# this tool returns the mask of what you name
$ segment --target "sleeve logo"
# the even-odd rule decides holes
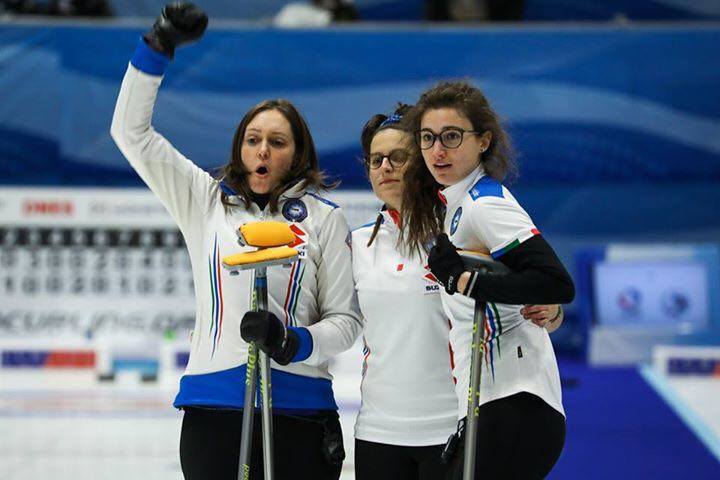
[[[456,231],[458,227],[459,223],[462,213],[462,207],[459,207],[456,211],[452,219],[451,225],[450,228],[450,235],[453,235]]]

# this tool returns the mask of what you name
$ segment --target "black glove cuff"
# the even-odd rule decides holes
[[[144,35],[143,38],[148,45],[154,50],[165,55],[171,59],[173,59],[175,50],[174,45],[163,42],[154,29]]]
[[[457,284],[459,277],[460,276],[453,273],[450,273],[447,280],[445,284],[445,289],[448,294],[452,295],[457,292]]]
[[[297,333],[291,329],[286,329],[286,337],[281,347],[271,354],[271,358],[277,363],[281,365],[288,365],[296,355],[299,348],[300,340]]]
[[[475,285],[479,272],[475,270],[471,271],[470,276],[465,287],[464,291],[460,293],[466,296],[472,296],[470,295]]]
[[[457,270],[449,272],[448,278],[445,284],[445,289],[448,294],[452,295],[458,292],[457,286],[461,276],[465,270],[463,269],[457,269]]]

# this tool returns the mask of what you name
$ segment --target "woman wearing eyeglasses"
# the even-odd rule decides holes
[[[574,298],[574,286],[566,270],[525,211],[501,182],[516,172],[510,142],[495,113],[480,90],[465,82],[444,82],[423,93],[413,112],[412,127],[423,159],[406,165],[403,205],[403,246],[410,249],[423,249],[427,238],[438,237],[429,253],[428,262],[433,275],[446,287],[441,294],[443,306],[451,318],[450,344],[455,355],[454,373],[461,421],[466,415],[474,304],[477,299],[488,303],[477,439],[476,479],[542,479],[549,473],[562,452],[565,436],[565,422],[557,364],[547,330],[523,319],[529,304],[569,303]],[[483,276],[465,270],[456,248],[484,252],[508,266],[513,273],[503,276]],[[451,478],[461,478],[463,458],[459,453],[453,460]]]
[[[361,138],[366,171],[374,193],[384,204],[376,220],[352,232],[353,272],[364,322],[363,327],[364,353],[361,404],[355,427],[355,474],[357,480],[442,479],[448,467],[441,463],[441,452],[448,437],[455,429],[457,421],[457,401],[455,397],[451,369],[452,360],[448,345],[449,324],[439,299],[440,287],[427,267],[427,258],[403,254],[398,248],[400,215],[404,172],[411,154],[418,152],[413,145],[412,135],[403,122],[403,116],[410,107],[402,104],[392,116],[375,115],[365,125]]]
[[[419,155],[405,117],[411,108],[401,104],[392,116],[375,115],[365,125],[361,138],[366,172],[375,194],[384,204],[376,221],[352,232],[353,272],[364,322],[363,332],[364,348],[363,381],[361,387],[362,401],[355,428],[355,467],[357,480],[442,479],[448,467],[441,462],[441,454],[448,437],[456,428],[458,403],[454,391],[452,351],[448,342],[450,323],[440,301],[440,287],[427,266],[427,255],[422,251],[411,252],[400,248],[400,224],[404,173],[411,157]],[[542,325],[558,313],[558,305],[528,307],[527,318]]]

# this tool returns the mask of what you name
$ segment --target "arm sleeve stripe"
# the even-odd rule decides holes
[[[131,59],[131,63],[134,67],[143,72],[150,75],[161,76],[164,74],[166,68],[170,61],[169,58],[161,53],[157,52],[148,46],[142,37],[141,37],[138,42],[136,49]]]

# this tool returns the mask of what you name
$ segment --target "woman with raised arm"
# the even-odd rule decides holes
[[[443,446],[457,423],[457,401],[454,394],[451,367],[452,358],[448,345],[449,324],[439,298],[440,288],[427,267],[427,257],[403,253],[398,244],[402,202],[403,174],[410,158],[418,153],[403,117],[409,107],[402,104],[391,116],[375,115],[365,124],[361,139],[365,168],[374,193],[384,204],[375,221],[352,232],[353,269],[364,325],[363,334],[364,346],[363,379],[361,386],[361,405],[355,427],[355,472],[357,480],[442,479],[448,467],[440,462]]]
[[[125,75],[115,109],[111,131],[113,139],[138,174],[168,209],[184,236],[192,264],[197,306],[190,356],[174,405],[184,410],[180,447],[181,466],[186,479],[237,479],[248,342],[253,341],[273,359],[272,368],[275,471],[277,478],[338,479],[344,457],[339,423],[327,361],[353,344],[361,328],[352,276],[347,224],[339,208],[319,193],[327,188],[308,127],[296,108],[287,100],[266,100],[246,112],[232,140],[231,159],[216,179],[184,157],[150,125],[155,101],[166,68],[177,46],[201,38],[207,24],[207,15],[190,3],[167,4],[151,30],[140,40]],[[231,278],[220,266],[221,257],[238,252],[237,229],[241,224],[261,220],[276,220],[292,224],[300,257],[291,269],[268,269],[268,311],[251,312],[252,274],[248,271]],[[250,476],[255,480],[263,478],[259,420],[254,429]]]

